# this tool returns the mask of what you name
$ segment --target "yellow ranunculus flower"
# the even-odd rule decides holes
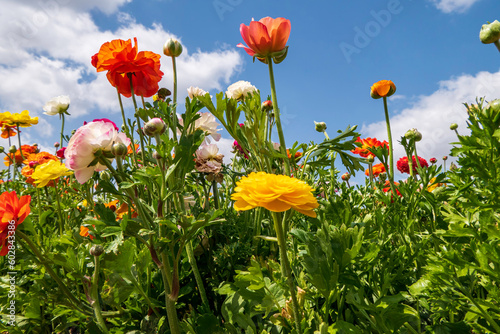
[[[315,219],[316,213],[312,210],[319,206],[316,198],[312,193],[312,188],[306,183],[298,179],[283,175],[268,174],[264,172],[253,172],[249,175],[244,177],[238,182],[234,192],[231,196],[231,199],[235,200],[234,207],[236,211],[243,211],[258,207],[263,207],[274,212],[281,212],[286,211],[292,208],[297,211]]]
[[[13,114],[9,112],[0,113],[0,121],[5,122],[6,125],[11,126],[27,127],[31,127],[31,125],[38,124],[38,117],[33,117],[35,118],[30,117],[29,112],[28,110],[25,110],[20,113],[15,113]]]
[[[41,165],[37,166],[35,170],[31,176],[35,181],[33,182],[37,184],[37,187],[43,187],[47,185],[51,180],[54,180],[60,177],[73,174],[73,172],[67,168],[64,164],[59,161],[51,160]]]

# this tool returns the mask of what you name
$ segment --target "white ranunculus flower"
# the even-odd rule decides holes
[[[196,152],[196,157],[200,159],[203,159],[207,160],[214,159],[218,154],[219,150],[217,145],[215,144],[210,144],[208,145],[201,145],[197,151]]]
[[[239,100],[249,95],[257,92],[257,88],[247,81],[239,81],[229,86],[226,92],[226,97],[234,99]]]
[[[58,96],[51,99],[51,100],[47,102],[43,108],[44,112],[44,114],[49,115],[57,115],[66,112],[68,109],[70,104],[70,100],[69,96],[64,95],[62,96]]]
[[[191,99],[196,96],[203,96],[207,94],[207,92],[198,87],[195,87],[191,86],[187,89],[190,100]]]
[[[219,124],[216,120],[215,116],[209,112],[199,112],[198,114],[202,116],[195,121],[194,130],[203,130],[206,136],[211,136],[215,141],[219,141],[221,137],[221,134],[217,133]],[[182,118],[179,118],[179,123],[184,126]],[[206,137],[205,142],[209,142]],[[180,134],[179,130],[177,134]]]

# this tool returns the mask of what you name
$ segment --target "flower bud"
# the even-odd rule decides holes
[[[343,181],[348,181],[350,178],[351,177],[349,173],[345,172],[347,173],[344,173],[341,177]]]
[[[95,245],[91,247],[90,252],[89,250],[90,255],[97,257],[104,253],[104,249],[102,245]]]
[[[496,112],[500,112],[500,99],[496,99],[488,103],[487,108],[491,108]]]
[[[314,121],[315,126],[315,130],[318,132],[324,132],[327,128],[327,126],[325,122],[318,122]]]
[[[128,150],[127,146],[123,143],[119,142],[121,143],[116,143],[112,145],[111,149],[111,153],[116,157],[122,157],[128,154]]]
[[[109,181],[111,177],[110,173],[107,171],[101,171],[99,174],[100,179],[104,181]]]
[[[379,176],[379,178],[381,182],[385,182],[387,178],[387,173],[383,172],[385,173],[380,173]]]
[[[433,157],[432,159],[431,157],[429,161],[433,164],[435,164],[437,161],[437,159]]]
[[[372,98],[377,99],[384,97],[388,97],[392,95],[396,92],[396,87],[394,83],[392,81],[388,80],[381,80],[372,85],[371,89],[370,94]]]
[[[143,130],[146,135],[151,136],[160,135],[165,132],[166,128],[166,126],[162,119],[158,118],[154,118],[150,120],[149,120],[144,126]]]
[[[273,105],[271,100],[267,100],[263,102],[262,101],[261,109],[262,111],[267,112],[272,110],[273,109]]]
[[[175,39],[170,38],[172,39],[167,40],[165,44],[164,43],[163,51],[166,56],[172,57],[176,57],[180,56],[183,50],[181,43]]]
[[[171,95],[171,91],[166,88],[160,88],[157,93],[158,100],[159,99],[163,101],[166,97]]]
[[[482,43],[485,44],[489,44],[497,42],[500,38],[500,23],[497,19],[494,22],[483,25],[482,26],[479,36]]]
[[[449,158],[447,156],[443,156],[442,160],[443,159],[445,161]]]
[[[420,141],[422,138],[422,134],[415,128],[408,130],[405,134],[406,139],[407,139],[411,140],[412,139],[416,142]]]
[[[374,161],[374,156],[370,155],[367,157],[367,159],[369,163],[373,163]]]
[[[9,153],[16,153],[17,149],[15,145],[12,145],[9,149]]]
[[[3,153],[4,153],[5,149],[3,146],[0,146],[0,154]]]
[[[456,130],[458,128],[458,124],[454,123],[453,122],[450,126],[450,130]]]
[[[159,152],[155,151],[152,153],[152,157],[157,160],[161,159],[162,158]]]
[[[59,142],[55,142],[53,146],[56,148],[57,148],[61,145],[60,144]]]

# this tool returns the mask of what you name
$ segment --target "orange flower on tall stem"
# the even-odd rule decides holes
[[[241,43],[236,46],[244,48],[249,55],[257,58],[260,60],[265,62],[266,57],[275,57],[275,63],[276,63],[282,60],[280,56],[286,55],[286,44],[288,40],[291,28],[290,20],[279,18],[274,19],[270,17],[266,17],[256,21],[251,21],[249,25],[241,24],[240,27],[240,32],[243,39],[247,46]]]
[[[351,152],[355,154],[359,154],[360,156],[365,158],[369,157],[373,157],[375,156],[371,151],[370,153],[369,148],[383,147],[384,146],[388,148],[388,144],[387,141],[380,142],[380,141],[375,138],[371,138],[369,137],[365,139],[361,139],[359,136],[355,142],[356,143],[361,143],[361,146],[351,151]]]
[[[371,86],[371,92],[370,94],[372,98],[377,99],[384,97],[388,97],[392,95],[396,92],[396,87],[394,83],[392,81],[388,80],[382,80],[375,83]]]
[[[11,247],[13,238],[18,225],[22,223],[30,213],[30,206],[31,196],[27,195],[18,197],[15,191],[10,192],[5,192],[0,195],[0,244],[1,248],[0,252],[0,256],[5,256]]]
[[[12,126],[7,124],[7,122],[0,121],[0,128],[2,132],[1,134],[1,138],[7,139],[7,138],[15,136],[17,134],[16,130],[15,132],[16,126]]]
[[[383,163],[379,163],[372,166],[372,172],[374,177],[378,177],[381,173],[386,173],[385,165],[384,167]],[[369,170],[368,168],[365,172],[365,175],[369,176]]]
[[[4,165],[9,166],[13,163],[17,164],[19,165],[23,163],[25,159],[23,158],[35,153],[38,149],[38,147],[33,145],[22,145],[20,151],[19,149],[14,153],[9,153],[4,159]],[[22,150],[22,155],[21,153]]]
[[[137,45],[137,40],[135,37],[133,46],[130,39],[126,41],[119,39],[104,43],[98,52],[92,58],[92,65],[96,68],[97,72],[107,71],[107,77],[112,86],[116,87],[119,93],[127,97],[131,97],[131,80],[134,90],[134,94],[138,96],[150,97],[157,93],[159,88],[158,84],[164,74],[160,69],[160,55],[149,51],[142,51],[138,52]]]

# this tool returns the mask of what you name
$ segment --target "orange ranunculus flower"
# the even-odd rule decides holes
[[[302,155],[302,152],[297,152],[294,154],[294,158],[296,161],[300,159]],[[288,148],[287,151],[287,155],[290,160],[292,157],[292,156],[290,152]]]
[[[0,121],[0,128],[2,132],[1,134],[1,138],[7,139],[8,138],[16,135],[17,133],[17,132],[13,130],[16,129],[16,126],[12,126],[7,124],[8,123],[4,121]]]
[[[386,173],[386,170],[383,164],[381,163],[380,163],[372,166],[373,174],[374,177],[378,177],[381,173]],[[369,176],[369,170],[368,168],[365,172],[365,175]]]
[[[92,57],[92,65],[95,66],[98,72],[107,71],[107,77],[112,86],[116,87],[121,94],[127,97],[131,97],[131,88],[130,79],[134,89],[134,94],[139,96],[150,97],[157,93],[159,88],[158,83],[161,79],[164,73],[160,69],[160,55],[149,51],[144,51],[138,52],[137,45],[137,39],[134,37],[134,47],[130,39],[126,41],[119,39],[104,43],[97,54]]]
[[[251,21],[249,25],[241,24],[240,27],[240,32],[243,39],[247,46],[241,43],[236,46],[244,48],[249,55],[262,60],[269,56],[280,57],[277,53],[284,52],[286,55],[286,44],[288,40],[291,28],[290,20],[279,18],[274,19],[270,17],[266,17],[256,21]]]
[[[87,237],[88,236],[92,241],[94,238],[94,236],[90,235],[89,232],[89,228],[85,227],[86,226],[81,226],[80,229],[79,235],[83,237]],[[92,226],[95,227],[95,225]]]
[[[34,153],[38,150],[38,146],[27,145],[23,145],[21,146],[22,154],[21,156],[21,152],[19,149],[14,153],[9,153],[4,159],[4,163],[6,166],[10,166],[12,164],[12,160],[15,164],[20,164],[24,162],[23,157],[26,157],[33,153]]]
[[[392,81],[388,80],[382,80],[377,82],[372,85],[370,94],[372,98],[377,99],[384,97],[388,97],[394,94],[396,90],[396,86],[395,85]]]
[[[10,192],[5,192],[0,195],[0,244],[1,248],[0,252],[0,256],[4,256],[8,253],[12,238],[18,225],[21,224],[30,213],[30,206],[31,196],[27,195],[18,197],[15,191]]]
[[[126,203],[122,203],[120,206],[115,212],[117,220],[120,219],[122,219],[125,214],[128,214],[128,204]],[[134,218],[138,217],[138,214],[131,208],[132,217],[130,218]]]
[[[361,139],[359,136],[355,142],[356,143],[361,143],[361,146],[351,151],[351,152],[355,154],[359,154],[360,156],[365,158],[370,157],[374,157],[375,155],[367,149],[372,148],[381,147],[385,146],[388,150],[388,145],[387,141],[380,142],[380,141],[375,138],[371,138],[369,137],[365,139]]]
[[[252,172],[250,175],[242,177],[237,183],[237,187],[233,190],[236,192],[231,195],[231,199],[237,201],[233,204],[236,211],[243,211],[258,207],[263,207],[274,212],[281,212],[293,209],[310,217],[316,217],[316,213],[312,210],[319,206],[316,198],[312,193],[312,188],[306,183],[298,179],[283,175],[268,174],[264,172]]]

